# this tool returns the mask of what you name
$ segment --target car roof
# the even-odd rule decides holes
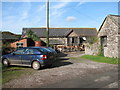
[[[34,48],[36,49],[41,48],[46,48],[44,47],[22,47],[23,49]]]

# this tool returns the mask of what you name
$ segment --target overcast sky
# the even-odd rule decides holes
[[[106,16],[110,14],[117,15],[118,15],[118,2],[50,2],[50,27],[70,27],[89,28],[95,28],[99,29],[99,28],[103,21]],[[9,31],[13,33],[20,34],[22,33],[22,28],[26,28],[34,27],[32,28],[42,27],[46,27],[46,3],[44,2],[2,2],[2,31]]]

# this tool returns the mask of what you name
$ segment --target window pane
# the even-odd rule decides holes
[[[41,54],[41,52],[36,49],[31,49],[27,50],[25,54]]]
[[[19,48],[19,47],[23,47],[24,43],[16,43],[16,47]]]
[[[24,54],[24,50],[26,49],[19,49],[14,52],[16,54]]]

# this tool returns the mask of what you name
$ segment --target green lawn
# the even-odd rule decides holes
[[[115,58],[111,58],[100,56],[95,56],[89,55],[85,55],[80,57],[82,58],[94,61],[103,63],[114,64],[120,64],[120,59]]]
[[[5,83],[10,81],[10,80],[18,78],[23,75],[33,74],[32,73],[36,70],[31,69],[33,68],[25,67],[17,67],[13,66],[15,67],[2,67],[2,84],[6,84]]]

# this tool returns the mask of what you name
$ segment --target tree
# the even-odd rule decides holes
[[[30,30],[26,32],[27,37],[33,39],[35,41],[41,41],[40,38],[32,31]]]

